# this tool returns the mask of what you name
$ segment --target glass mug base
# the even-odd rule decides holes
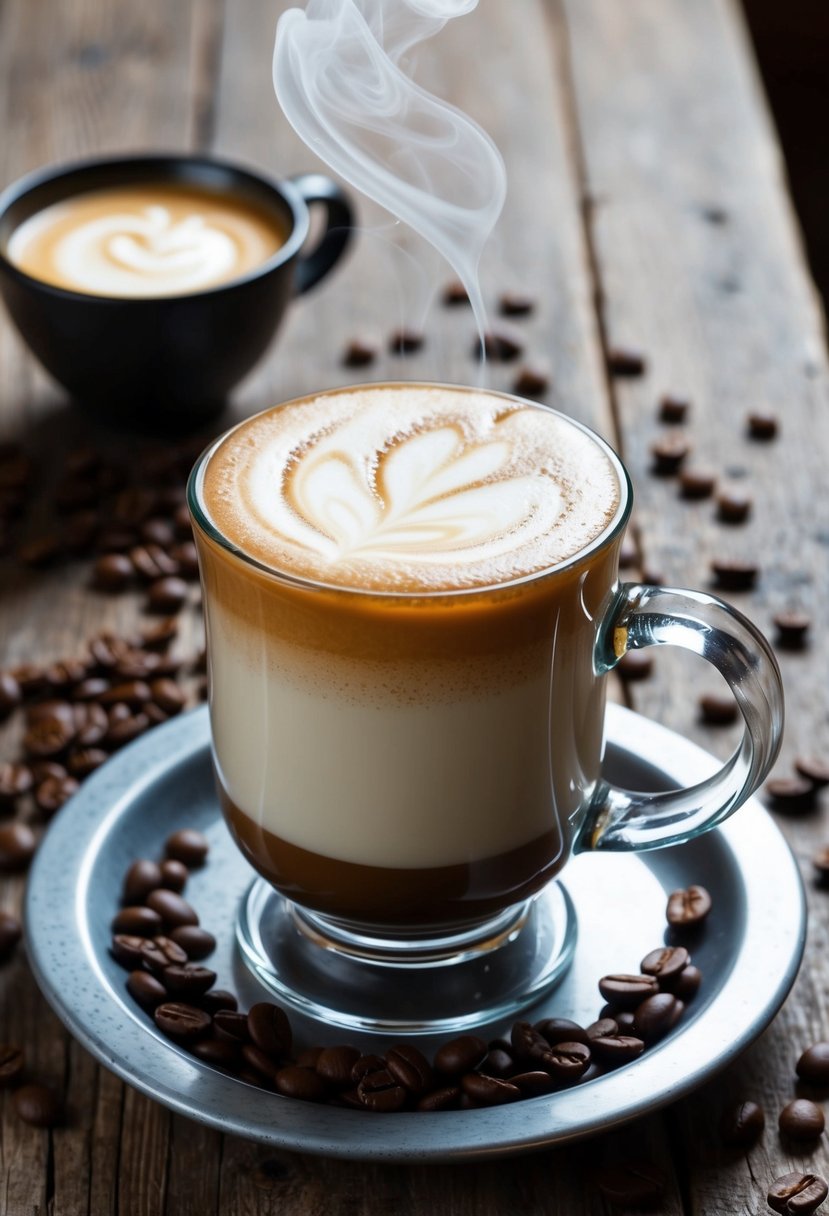
[[[574,906],[564,887],[553,881],[538,895],[483,922],[446,936],[414,939],[403,936],[385,939],[352,932],[342,923],[297,907],[260,878],[253,882],[242,902],[236,933],[245,962],[262,985],[284,1005],[334,1026],[386,1034],[438,1034],[463,1030],[512,1017],[538,999],[563,976],[572,959],[578,931]]]

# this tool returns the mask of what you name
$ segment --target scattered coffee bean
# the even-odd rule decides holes
[[[291,1051],[292,1033],[286,1013],[278,1006],[269,1002],[260,1002],[253,1005],[248,1013],[248,1032],[253,1043],[268,1054],[279,1057],[287,1056]]]
[[[823,1132],[825,1124],[824,1114],[820,1106],[808,1099],[799,1098],[791,1101],[780,1112],[778,1123],[781,1134],[794,1141],[801,1142],[817,1139]]]
[[[645,1208],[657,1205],[664,1195],[666,1183],[663,1171],[648,1161],[630,1161],[601,1168],[596,1175],[598,1186],[603,1195],[615,1206],[625,1208]]]
[[[39,1084],[28,1084],[17,1090],[14,1095],[14,1105],[18,1117],[26,1123],[39,1128],[51,1128],[63,1121],[63,1102],[55,1090],[47,1086]]]
[[[534,299],[527,295],[516,292],[503,292],[499,299],[499,312],[506,317],[522,317],[530,315],[535,309],[536,303]]]
[[[690,407],[690,403],[687,399],[665,394],[659,401],[658,410],[658,417],[661,422],[671,425],[679,425],[685,423]]]
[[[159,881],[156,885],[180,894],[184,891],[189,875],[187,867],[181,862],[171,859],[166,859],[159,865]]]
[[[540,364],[524,364],[517,372],[512,385],[512,391],[517,395],[534,399],[541,398],[548,392],[551,382],[551,375],[548,367]]]
[[[454,1109],[458,1106],[461,1095],[461,1090],[459,1086],[447,1085],[434,1090],[420,1098],[416,1105],[415,1110],[422,1112],[441,1111]]]
[[[178,574],[187,581],[194,582],[198,580],[199,574],[198,554],[194,542],[190,540],[172,546],[169,551],[169,555],[178,570]]]
[[[617,1022],[613,1017],[608,1015],[600,1017],[597,1021],[591,1024],[587,1027],[585,1033],[589,1044],[592,1043],[595,1039],[603,1037],[617,1035],[619,1028]]]
[[[651,647],[645,649],[631,649],[625,652],[616,664],[616,669],[622,679],[626,682],[635,682],[647,679],[653,674],[654,660]]]
[[[145,900],[146,906],[160,916],[166,928],[173,929],[186,925],[198,925],[199,919],[194,909],[179,895],[175,892],[162,887],[150,893]]]
[[[785,1216],[811,1216],[822,1204],[829,1193],[829,1187],[823,1178],[810,1173],[791,1172],[778,1178],[772,1183],[767,1196],[768,1205],[772,1210]]]
[[[388,347],[390,353],[397,355],[408,355],[416,353],[421,350],[425,342],[424,336],[421,332],[402,328],[393,332],[390,337]]]
[[[808,1048],[802,1053],[796,1064],[796,1072],[798,1077],[807,1083],[822,1087],[829,1087],[829,1042],[819,1041]]]
[[[672,990],[673,984],[678,980],[681,973],[690,962],[690,956],[684,946],[665,946],[656,949],[647,954],[640,964],[640,969],[644,974],[656,977],[661,990]]]
[[[12,1087],[19,1080],[23,1073],[25,1065],[24,1051],[19,1047],[9,1044],[0,1044],[0,1089]]]
[[[125,904],[139,904],[154,890],[162,885],[162,879],[161,870],[158,864],[149,860],[140,859],[132,863],[127,872],[124,880],[122,897]]]
[[[7,910],[0,910],[0,963],[5,962],[12,954],[22,935],[22,926],[17,916]]]
[[[709,893],[704,887],[697,885],[692,885],[687,888],[674,891],[669,897],[666,912],[666,917],[669,925],[676,928],[689,928],[698,926],[706,919],[712,909],[712,901]]]
[[[478,1069],[487,1075],[504,1078],[509,1077],[515,1072],[515,1062],[511,1054],[501,1047],[491,1047],[486,1057]]]
[[[132,714],[126,705],[114,705],[110,714],[109,723],[103,741],[107,746],[115,749],[124,746],[133,741],[150,728],[150,721],[146,714],[142,712]]]
[[[647,1045],[656,1042],[677,1025],[684,1011],[684,1003],[669,992],[659,992],[644,1000],[634,1011],[633,1034]]]
[[[185,706],[185,697],[183,692],[173,680],[168,678],[159,678],[152,681],[149,689],[153,702],[161,708],[167,715],[172,716],[179,713]]]
[[[829,887],[829,846],[824,846],[815,853],[812,858],[812,862],[815,873],[815,877],[818,885],[822,887]]]
[[[676,997],[686,1004],[694,998],[700,987],[703,975],[695,965],[688,965],[680,974],[672,990]]]
[[[619,553],[619,569],[626,570],[638,566],[639,562],[639,553],[635,541],[630,537],[626,536],[623,540]]]
[[[138,935],[118,933],[113,936],[111,946],[111,953],[117,962],[130,970],[139,970],[143,963],[143,957],[142,948],[147,939]]]
[[[433,1061],[436,1071],[449,1076],[459,1076],[478,1067],[486,1057],[488,1051],[487,1044],[475,1035],[464,1035],[443,1044],[438,1050]]]
[[[149,686],[145,681],[137,679],[116,683],[106,691],[99,699],[101,704],[107,706],[122,703],[134,710],[140,709],[153,697]]]
[[[797,651],[805,649],[811,624],[811,617],[806,613],[791,611],[776,614],[773,619],[776,630],[775,644],[780,649],[792,651]]]
[[[182,862],[189,869],[199,868],[205,862],[209,849],[209,843],[203,834],[193,829],[182,829],[172,834],[164,843],[165,857]]]
[[[205,967],[190,963],[173,963],[165,968],[161,976],[164,986],[171,995],[195,1001],[205,994],[214,984],[217,977],[215,972]]]
[[[30,791],[33,787],[34,779],[30,766],[22,763],[8,762],[0,764],[0,807],[5,808],[13,807],[18,799]]]
[[[148,907],[141,905],[123,907],[116,915],[112,922],[111,929],[114,934],[125,934],[134,936],[153,937],[160,935],[163,928],[163,922],[159,913]]]
[[[66,775],[61,777],[49,777],[37,785],[35,792],[35,802],[40,811],[49,817],[57,812],[80,788],[80,783],[75,776]],[[105,753],[101,753],[101,759],[95,764],[88,768],[87,772],[82,772],[83,764],[79,764],[78,775],[86,775],[90,772],[107,758]],[[87,751],[81,751],[78,756],[87,757]]]
[[[169,576],[156,579],[149,587],[146,606],[148,612],[166,614],[180,611],[187,599],[187,583],[182,579],[176,576]]]
[[[18,559],[22,564],[37,569],[44,568],[52,564],[58,557],[60,553],[60,545],[59,538],[55,535],[41,535],[18,547],[17,554]]]
[[[473,1072],[463,1076],[461,1080],[462,1091],[478,1105],[486,1107],[505,1104],[521,1099],[521,1090],[515,1085],[508,1081]]]
[[[538,1070],[514,1074],[509,1075],[509,1082],[519,1089],[523,1098],[530,1098],[543,1095],[552,1092],[560,1086],[560,1080],[548,1072]]]
[[[237,1011],[238,1003],[236,995],[226,990],[214,988],[205,993],[199,1002],[203,1009],[214,1017],[220,1013]]]
[[[173,941],[185,951],[190,961],[199,961],[207,957],[215,950],[216,940],[212,935],[200,927],[187,925],[174,928],[169,935]]]
[[[755,440],[766,441],[774,439],[778,433],[778,419],[776,415],[766,412],[752,412],[747,417],[747,431],[750,438]]]
[[[459,279],[449,283],[444,287],[441,298],[444,305],[450,307],[468,306],[470,302],[467,290],[463,283]]]
[[[158,1006],[154,1012],[154,1019],[159,1029],[167,1036],[178,1042],[189,1043],[203,1037],[210,1030],[211,1018],[205,1011],[188,1004],[176,1002],[168,1002]]]
[[[739,718],[739,708],[735,698],[731,695],[705,694],[699,697],[700,718],[707,724],[713,726],[724,726],[733,724]]]
[[[92,584],[94,588],[109,593],[116,593],[126,590],[133,582],[135,571],[132,561],[124,554],[116,552],[102,554],[95,562],[92,573]]]
[[[214,1029],[222,1035],[235,1041],[246,1042],[250,1040],[248,1019],[246,1014],[232,1010],[221,1010],[216,1012],[213,1018]],[[206,1006],[210,994],[208,992],[203,999],[202,1003]]]
[[[22,740],[23,750],[28,757],[46,759],[61,756],[73,741],[77,733],[70,706],[70,713],[68,717],[58,713],[45,713],[39,716],[31,723]]]
[[[607,355],[607,365],[608,371],[611,376],[623,378],[632,378],[642,376],[647,368],[647,362],[643,354],[632,349],[618,347],[610,349]]]
[[[28,825],[20,822],[13,822],[0,827],[0,873],[19,873],[27,868],[35,852],[37,841],[34,833]]]
[[[0,673],[0,720],[5,719],[22,703],[23,695],[18,680],[10,672]]]
[[[732,591],[750,591],[755,585],[760,571],[756,564],[735,559],[731,560],[723,560],[712,561],[711,568],[715,584],[720,589]]]
[[[236,1072],[241,1058],[240,1046],[226,1039],[216,1038],[205,1038],[194,1043],[191,1048],[193,1055],[213,1067],[227,1071]]]
[[[708,498],[713,494],[716,484],[716,475],[708,470],[695,469],[693,470],[683,470],[680,475],[679,482],[679,489],[680,495],[683,499],[696,501]]]
[[[326,1089],[324,1082],[313,1069],[301,1067],[297,1065],[289,1065],[277,1070],[275,1074],[275,1087],[278,1093],[288,1097],[300,1100],[313,1102],[320,1101],[325,1097]]]
[[[734,525],[744,523],[749,517],[752,507],[752,500],[749,495],[733,490],[718,495],[717,501],[717,516],[720,522]]]
[[[551,1047],[536,1060],[539,1068],[546,1072],[559,1083],[569,1083],[582,1077],[591,1063],[591,1050],[589,1046],[578,1042],[569,1043],[565,1042]]]
[[[130,994],[142,1008],[150,1010],[154,1009],[168,999],[168,990],[158,978],[143,970],[137,970],[130,973],[127,979],[126,986]]]
[[[347,346],[344,352],[342,361],[344,366],[354,368],[368,366],[375,362],[378,355],[377,344],[367,339],[353,339]]]
[[[653,474],[660,477],[670,477],[676,475],[680,470],[690,451],[690,444],[684,436],[679,434],[675,435],[667,434],[651,445],[652,467]]]
[[[394,1079],[409,1093],[415,1096],[420,1096],[433,1086],[433,1076],[431,1066],[423,1054],[413,1045],[404,1043],[390,1048],[386,1053],[386,1067]]]
[[[547,1018],[535,1024],[534,1029],[552,1046],[565,1042],[578,1042],[585,1043],[589,1041],[585,1029],[569,1019],[553,1018]]]
[[[603,977],[598,983],[599,991],[604,999],[618,1009],[636,1009],[642,1001],[658,992],[658,982],[655,974],[618,974]]]
[[[777,812],[785,814],[801,814],[813,811],[816,805],[815,786],[804,777],[775,777],[766,783],[765,790],[770,806]]]
[[[505,327],[496,330],[487,331],[483,336],[483,343],[478,337],[473,350],[473,355],[480,360],[485,358],[493,362],[511,362],[515,360],[522,354],[524,347],[523,335]]]
[[[144,939],[141,946],[141,956],[144,966],[157,976],[162,977],[166,968],[173,964],[185,964],[188,960],[187,952],[171,938],[162,935],[151,939]]]
[[[631,1061],[639,1057],[645,1049],[645,1042],[634,1035],[616,1033],[591,1038],[591,1050],[595,1058],[600,1061],[614,1067]]]
[[[397,1082],[393,1074],[387,1068],[365,1074],[357,1086],[357,1093],[360,1104],[367,1109],[377,1112],[390,1113],[399,1110],[405,1105],[407,1098],[407,1090]]]
[[[144,544],[132,547],[129,552],[129,559],[136,574],[146,582],[153,584],[157,581],[180,575],[178,565],[167,551],[157,544]]]
[[[815,787],[819,789],[829,785],[829,761],[814,757],[799,757],[795,759],[794,766],[799,775],[812,782]]]
[[[765,1126],[765,1115],[762,1107],[753,1101],[743,1100],[733,1104],[724,1110],[720,1125],[721,1138],[726,1145],[745,1148],[752,1146],[760,1138]]]

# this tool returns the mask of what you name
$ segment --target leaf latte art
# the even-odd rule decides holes
[[[425,591],[495,585],[553,566],[579,553],[606,530],[618,508],[621,488],[613,462],[598,441],[554,412],[493,394],[434,386],[398,385],[343,391],[289,404],[243,423],[227,436],[212,455],[204,475],[204,504],[216,527],[241,550],[274,569],[340,586],[397,591]]]

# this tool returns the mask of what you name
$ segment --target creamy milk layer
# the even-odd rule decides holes
[[[46,282],[83,293],[120,297],[154,297],[197,292],[245,274],[271,257],[284,244],[284,234],[276,220],[239,198],[195,189],[161,184],[90,191],[51,205],[24,221],[13,233],[6,249],[10,260],[26,272]]]
[[[291,403],[245,422],[226,437],[212,457],[204,474],[203,499],[208,516],[234,546],[272,568],[337,586],[397,591],[460,589],[499,584],[558,565],[583,551],[607,529],[619,510],[620,486],[615,467],[601,446],[588,435],[549,410],[481,392],[415,385],[370,387]]]

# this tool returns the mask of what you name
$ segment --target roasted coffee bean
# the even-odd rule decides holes
[[[515,1070],[515,1063],[513,1058],[504,1048],[496,1047],[490,1049],[485,1059],[479,1066],[479,1070],[489,1076],[504,1078],[509,1077]]]
[[[672,991],[681,973],[690,962],[690,956],[684,946],[664,946],[656,949],[647,954],[640,964],[641,971],[645,974],[655,976],[661,990]]]
[[[39,726],[44,722],[48,723],[57,722],[69,729],[75,726],[75,707],[67,700],[60,698],[51,697],[28,707],[26,711],[26,725],[31,728]]]
[[[44,671],[44,676],[51,691],[57,695],[67,695],[72,688],[86,678],[89,668],[86,662],[79,660],[66,660],[50,664]]]
[[[139,905],[123,907],[115,916],[111,926],[113,934],[124,934],[147,937],[154,937],[162,934],[163,924],[161,916],[151,908]]]
[[[11,1087],[19,1080],[23,1073],[25,1065],[24,1051],[19,1047],[9,1044],[0,1044],[0,1089]]]
[[[521,1090],[509,1081],[483,1075],[475,1072],[464,1074],[461,1080],[461,1089],[472,1101],[481,1106],[494,1106],[508,1103],[518,1100],[521,1096]]]
[[[434,1064],[436,1070],[448,1076],[460,1076],[464,1073],[471,1073],[485,1059],[487,1050],[484,1040],[475,1035],[462,1035],[441,1045],[435,1055]]]
[[[197,868],[205,862],[209,849],[209,844],[205,836],[194,829],[182,829],[172,834],[165,842],[164,851],[166,857],[181,862],[190,870]]]
[[[133,564],[125,554],[117,552],[107,552],[98,557],[94,563],[91,580],[94,588],[109,593],[118,593],[127,589],[133,581],[135,572]]]
[[[97,676],[92,676],[86,678],[72,688],[70,694],[73,701],[80,702],[96,701],[106,693],[111,686],[108,678]]]
[[[129,559],[136,574],[150,584],[163,579],[177,576],[179,572],[177,564],[165,550],[159,544],[140,544],[131,548],[129,552]]]
[[[447,1085],[434,1090],[420,1098],[416,1105],[415,1110],[423,1112],[451,1110],[458,1106],[461,1095],[461,1090],[459,1086]]]
[[[651,445],[650,452],[652,459],[651,471],[655,475],[661,477],[671,477],[678,474],[690,451],[690,444],[683,434],[663,434],[658,440]]]
[[[220,989],[212,989],[203,995],[199,1003],[204,1010],[213,1016],[225,1012],[235,1012],[238,1007],[237,997],[229,991]]]
[[[798,1077],[807,1083],[822,1087],[829,1087],[829,1041],[819,1041],[808,1048],[802,1053],[796,1064],[796,1072]]]
[[[166,651],[171,642],[177,637],[179,630],[178,622],[175,617],[166,617],[142,628],[141,633],[141,646],[152,651]]]
[[[398,355],[407,355],[415,353],[422,349],[426,340],[421,332],[402,328],[390,335],[388,346],[390,353]]]
[[[376,342],[367,338],[355,338],[348,343],[343,354],[342,361],[344,366],[353,368],[369,366],[377,359],[379,351]]]
[[[595,1039],[610,1036],[615,1036],[618,1032],[618,1025],[615,1019],[609,1016],[605,1016],[600,1018],[586,1028],[585,1033],[588,1044],[591,1044]]]
[[[511,1028],[510,1040],[512,1052],[516,1060],[526,1061],[537,1059],[550,1050],[550,1045],[545,1037],[533,1026],[529,1023],[524,1021],[516,1021]]]
[[[150,971],[160,977],[167,967],[173,964],[185,964],[189,960],[185,950],[169,937],[161,935],[151,939],[144,939],[141,949],[141,955],[144,966]],[[170,985],[170,991],[176,990]]]
[[[511,362],[518,358],[524,350],[524,341],[522,335],[513,330],[503,327],[496,330],[492,330],[485,333],[483,337],[483,343],[477,338],[473,352],[474,356],[480,359],[484,358],[494,362]]]
[[[634,1012],[630,1010],[623,1010],[614,1012],[619,1035],[632,1035],[634,1032],[634,1025],[635,1019]]]
[[[610,349],[607,355],[607,366],[609,374],[614,377],[625,378],[635,378],[645,374],[647,367],[647,362],[645,357],[642,353],[630,348],[615,347]]]
[[[356,1085],[367,1073],[382,1070],[387,1066],[384,1058],[375,1054],[367,1054],[359,1057],[352,1066],[350,1076],[351,1081]],[[323,1048],[320,1048],[313,1060],[313,1064],[305,1065],[315,1068]]]
[[[285,1096],[300,1100],[314,1102],[322,1100],[326,1094],[326,1088],[323,1081],[313,1069],[301,1067],[297,1065],[288,1065],[276,1071],[274,1080],[277,1092]]]
[[[160,867],[156,862],[140,858],[131,864],[124,878],[122,898],[125,904],[139,904],[154,890],[162,885]]]
[[[444,287],[441,298],[444,305],[448,307],[469,306],[471,302],[465,285],[458,279],[449,283]]]
[[[644,1041],[635,1035],[615,1034],[591,1038],[590,1046],[593,1056],[598,1060],[609,1065],[616,1066],[636,1059],[643,1053],[645,1046]]]
[[[358,1098],[363,1107],[376,1112],[389,1113],[400,1110],[405,1104],[407,1099],[407,1090],[398,1083],[390,1071],[384,1069],[364,1075],[357,1087]]]
[[[534,1029],[551,1045],[555,1045],[561,1042],[580,1042],[584,1043],[588,1041],[585,1029],[573,1021],[559,1018],[546,1018],[535,1024]]]
[[[762,1107],[753,1101],[744,1100],[733,1104],[724,1110],[720,1125],[720,1134],[724,1143],[730,1146],[747,1148],[753,1145],[760,1137],[765,1127],[765,1115]]]
[[[217,977],[214,971],[196,964],[188,963],[173,963],[165,968],[161,977],[163,983],[168,992],[178,997],[188,998],[195,1001],[213,986]]]
[[[119,677],[122,682],[140,681],[145,683],[157,673],[162,661],[161,656],[156,653],[139,649],[127,650],[119,659],[112,671],[113,677]],[[145,698],[144,704],[148,703]]]
[[[719,495],[717,499],[717,516],[720,522],[733,525],[745,523],[751,513],[753,503],[750,495],[734,490],[730,490]]]
[[[59,1095],[53,1088],[40,1084],[28,1084],[17,1090],[14,1095],[14,1107],[19,1118],[28,1124],[40,1128],[52,1128],[62,1122],[64,1113],[63,1104]]]
[[[810,616],[806,613],[794,611],[777,613],[773,619],[776,630],[775,644],[779,649],[791,651],[799,651],[806,648],[808,641],[808,636],[812,621]]]
[[[173,523],[178,536],[185,539],[192,535],[192,527],[190,515],[186,502],[179,505],[175,510],[173,514]]]
[[[221,1010],[215,1013],[213,1020],[214,1028],[217,1032],[235,1041],[245,1042],[250,1040],[248,1019],[246,1014],[232,1010]],[[208,992],[203,999],[203,1003],[206,1007],[210,995]]]
[[[672,989],[674,995],[687,1004],[697,993],[701,984],[702,976],[698,968],[693,965],[689,965],[681,973]]]
[[[106,691],[100,698],[100,704],[109,706],[119,703],[123,703],[133,710],[141,709],[146,703],[152,699],[152,694],[149,686],[144,680],[134,679],[115,684]]]
[[[704,694],[699,699],[700,718],[708,725],[717,726],[724,726],[733,724],[739,718],[739,708],[734,697],[730,695]]]
[[[643,1001],[634,1011],[634,1023],[633,1034],[647,1044],[651,1044],[661,1038],[677,1024],[684,1011],[684,1003],[669,992],[658,992]]]
[[[295,1062],[301,1066],[306,1067],[316,1068],[316,1064],[323,1050],[322,1046],[314,1045],[300,1051],[296,1058]],[[370,1057],[374,1059],[379,1057]],[[380,1063],[382,1066],[382,1059]]]
[[[545,1071],[535,1070],[511,1075],[509,1079],[510,1083],[519,1089],[523,1098],[531,1098],[553,1092],[560,1084],[560,1079]]]
[[[502,316],[511,317],[522,317],[530,315],[535,310],[536,302],[532,297],[521,293],[513,292],[503,292],[499,299],[499,311]]]
[[[179,577],[171,576],[157,579],[149,585],[146,606],[146,610],[153,613],[167,614],[180,611],[187,599],[187,583]]]
[[[709,470],[697,469],[681,471],[679,482],[679,493],[683,499],[691,501],[701,500],[710,497],[714,492],[716,485],[716,474]]]
[[[73,746],[80,748],[94,748],[106,738],[110,726],[107,714],[103,707],[95,703],[83,703],[75,706],[75,723],[77,732]]]
[[[49,777],[37,785],[34,795],[37,807],[43,814],[49,817],[58,811],[80,788],[79,780],[74,776],[67,775],[62,777]],[[78,776],[85,776],[93,770],[89,768],[88,772],[79,772]],[[107,756],[102,753],[103,759]]]
[[[634,682],[647,679],[652,675],[654,666],[654,658],[651,649],[630,649],[624,653],[616,665],[616,669],[621,677],[626,682]]]
[[[37,841],[34,833],[28,825],[20,822],[13,822],[0,826],[0,873],[16,873],[21,872],[27,868],[36,850]]]
[[[251,1040],[264,1051],[272,1055],[282,1057],[290,1055],[292,1041],[292,1031],[287,1016],[282,1008],[270,1002],[260,1002],[253,1005],[248,1013],[248,1029]]]
[[[815,787],[819,789],[829,785],[829,761],[814,757],[799,757],[795,759],[794,766],[799,775],[810,781]]]
[[[659,1203],[663,1197],[666,1185],[664,1173],[654,1164],[644,1161],[630,1161],[601,1168],[596,1176],[598,1186],[603,1195],[616,1207],[635,1209],[652,1207]]]
[[[51,758],[61,756],[73,741],[77,733],[74,722],[74,716],[69,719],[57,714],[51,714],[40,717],[30,725],[22,740],[23,749],[28,757],[39,758]]]
[[[135,970],[128,976],[126,986],[131,996],[145,1009],[153,1009],[160,1005],[168,999],[168,990],[158,978],[143,970]]]
[[[515,394],[532,399],[542,398],[550,388],[552,377],[549,369],[546,365],[536,364],[526,364],[519,368],[512,384],[512,390]]]
[[[747,432],[749,437],[756,440],[766,441],[776,438],[778,431],[778,420],[775,415],[767,412],[752,412],[747,417]]]
[[[823,1132],[825,1124],[824,1114],[820,1106],[808,1099],[799,1098],[791,1101],[780,1112],[778,1123],[781,1134],[795,1141],[809,1141],[818,1138]]]
[[[112,710],[124,709],[127,713],[110,714],[109,725],[103,740],[108,747],[117,748],[132,742],[150,728],[149,718],[142,712],[131,714],[127,706],[123,705],[115,705]]]
[[[45,692],[46,684],[42,667],[31,663],[17,665],[12,669],[11,673],[18,683],[23,697],[27,699]]]
[[[192,907],[177,893],[162,887],[150,893],[145,900],[147,907],[157,912],[168,929],[173,929],[186,925],[198,925],[199,921],[198,915]]]
[[[7,910],[0,910],[0,963],[5,962],[12,954],[22,935],[22,926],[17,916]]]
[[[185,702],[185,695],[173,680],[166,678],[157,678],[150,683],[150,691],[153,702],[161,708],[169,717],[178,713],[183,709]]]
[[[792,1172],[778,1178],[772,1183],[767,1196],[768,1205],[772,1210],[785,1216],[811,1216],[822,1204],[829,1193],[829,1187],[824,1179],[811,1173]]]
[[[639,565],[639,553],[635,541],[629,537],[624,537],[619,553],[619,568],[622,570],[630,569]]]
[[[13,807],[18,798],[28,793],[33,787],[34,779],[30,766],[22,763],[7,762],[0,764],[0,807],[6,808]]]
[[[153,885],[181,894],[185,889],[189,875],[187,868],[183,863],[170,859],[165,859],[158,867],[158,881]]]
[[[323,1049],[317,1060],[316,1071],[325,1082],[333,1088],[344,1089],[352,1084],[352,1069],[361,1055],[357,1048],[349,1045],[340,1045]]]
[[[32,774],[35,786],[50,778],[64,778],[67,774],[67,769],[62,765],[55,761],[47,760],[38,760],[32,762],[31,767]]]
[[[386,1051],[386,1066],[392,1077],[410,1093],[418,1097],[433,1086],[433,1076],[432,1069],[424,1055],[413,1045],[403,1043],[390,1048]]]
[[[759,573],[759,567],[754,563],[733,559],[719,559],[711,562],[711,569],[716,587],[723,590],[736,591],[749,591],[755,586]]]
[[[17,558],[23,564],[32,568],[39,569],[47,567],[57,560],[60,553],[60,542],[58,536],[54,534],[45,534],[34,538],[19,546],[17,550]]]
[[[658,982],[654,975],[619,974],[606,976],[599,980],[598,988],[603,998],[617,1009],[632,1009],[638,1007],[643,1000],[658,991]]]
[[[140,526],[139,533],[143,541],[148,544],[168,548],[172,545],[175,535],[173,524],[164,517],[154,516],[144,521]]]
[[[22,703],[23,695],[18,680],[9,672],[0,673],[0,720],[5,719]]]
[[[149,703],[145,707],[143,711],[150,724],[150,729],[155,726],[160,725],[167,721],[170,716],[153,703]]]
[[[690,409],[690,403],[687,399],[665,394],[660,400],[658,406],[658,417],[661,422],[671,425],[678,425],[685,422]]]
[[[764,789],[772,809],[782,814],[800,814],[812,811],[816,806],[815,788],[812,782],[802,777],[784,777],[769,779]]]
[[[191,1048],[193,1055],[211,1066],[228,1071],[235,1071],[241,1061],[241,1053],[240,1046],[227,1039],[213,1037],[200,1040],[194,1043]]]
[[[143,957],[142,948],[148,939],[137,935],[118,933],[113,936],[111,947],[111,953],[117,962],[130,970],[138,970],[143,965]]]
[[[705,888],[699,885],[692,885],[688,887],[672,892],[669,897],[666,912],[666,917],[669,925],[678,928],[691,928],[700,925],[708,916],[712,907],[712,901],[709,893]]]
[[[569,1043],[565,1042],[551,1047],[537,1061],[539,1067],[548,1073],[560,1083],[571,1082],[580,1078],[591,1064],[591,1051],[589,1046],[578,1042]]]
[[[136,543],[138,538],[137,530],[122,524],[117,525],[107,525],[98,531],[95,541],[95,548],[100,554],[117,553],[124,556]],[[131,576],[135,573],[130,562]]]
[[[205,1011],[188,1004],[177,1002],[167,1002],[158,1006],[154,1012],[154,1019],[158,1027],[164,1034],[178,1042],[189,1043],[205,1036],[211,1026],[211,1018]]]

